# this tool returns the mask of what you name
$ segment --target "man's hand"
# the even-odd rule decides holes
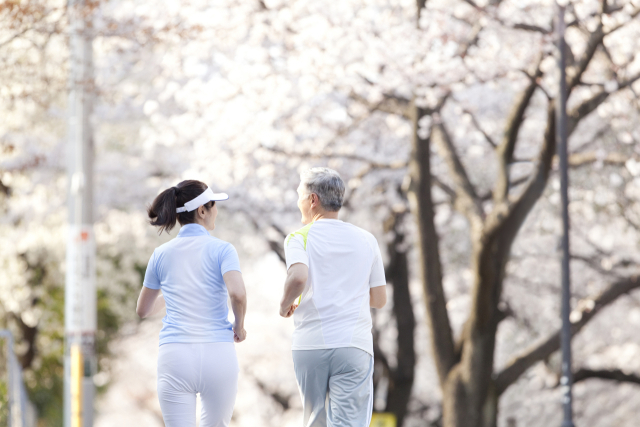
[[[298,306],[297,304],[292,304],[288,307],[282,307],[281,305],[280,311],[280,315],[285,318],[291,317]]]
[[[245,340],[246,338],[246,330],[242,327],[237,327],[235,324],[233,328],[234,334],[234,342],[239,343]]]

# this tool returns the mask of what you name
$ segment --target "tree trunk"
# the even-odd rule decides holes
[[[476,243],[473,258],[473,268],[475,276],[471,312],[460,341],[461,353],[461,361],[451,370],[444,388],[443,427],[495,427],[497,420],[497,396],[495,384],[492,377],[493,371],[496,330],[499,320],[498,306],[508,253],[502,245],[502,240],[495,238],[488,238]]]
[[[410,183],[408,194],[412,213],[417,223],[420,260],[420,272],[423,285],[428,324],[431,335],[431,347],[433,351],[437,371],[441,386],[444,386],[448,374],[457,360],[449,319],[446,307],[446,300],[442,284],[442,271],[438,244],[439,238],[436,232],[434,220],[434,207],[431,192],[431,184],[430,151],[431,133],[430,129],[420,129],[421,120],[433,112],[413,105],[410,108],[413,126],[412,139],[412,153],[409,165]]]
[[[402,426],[405,418],[414,380],[415,366],[416,360],[414,346],[414,339],[415,321],[409,288],[409,277],[407,253],[404,240],[405,236],[401,226],[404,218],[404,212],[401,213],[393,213],[385,225],[386,231],[392,231],[394,238],[388,245],[389,263],[387,269],[387,281],[393,285],[393,312],[396,319],[398,335],[397,340],[397,365],[395,369],[389,369],[389,385],[387,399],[386,412],[391,412],[396,415],[398,427]]]
[[[470,313],[457,347],[460,352],[460,359],[448,373],[444,386],[443,423],[444,427],[492,427],[496,426],[498,393],[493,376],[494,352],[497,327],[500,320],[499,305],[506,266],[513,241],[531,209],[542,194],[547,181],[555,148],[555,122],[553,102],[548,105],[547,125],[544,142],[539,153],[537,168],[520,196],[510,201],[499,202],[480,227],[472,227],[471,239],[473,247],[472,264],[474,279],[472,290],[472,304]]]

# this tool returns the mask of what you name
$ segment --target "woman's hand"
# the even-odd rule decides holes
[[[235,324],[233,328],[234,334],[234,342],[239,343],[245,340],[246,338],[246,330],[242,327],[237,327]]]
[[[288,307],[281,307],[280,310],[280,315],[285,318],[291,317],[298,306],[297,304],[293,304]]]

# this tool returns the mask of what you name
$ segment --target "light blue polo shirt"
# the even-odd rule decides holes
[[[161,289],[166,302],[166,315],[163,319],[163,327],[160,333],[159,344],[174,343],[194,343],[233,342],[232,326],[228,319],[228,292],[222,276],[229,271],[240,271],[239,259],[235,248],[229,243],[211,236],[204,227],[198,224],[185,224],[181,229],[176,238],[156,248],[148,264],[143,285],[151,289]]]

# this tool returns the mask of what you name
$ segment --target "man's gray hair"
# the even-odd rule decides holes
[[[315,167],[302,172],[300,175],[301,181],[309,194],[314,193],[318,195],[321,206],[328,211],[338,211],[342,206],[345,189],[345,185],[337,171],[324,167]]]

